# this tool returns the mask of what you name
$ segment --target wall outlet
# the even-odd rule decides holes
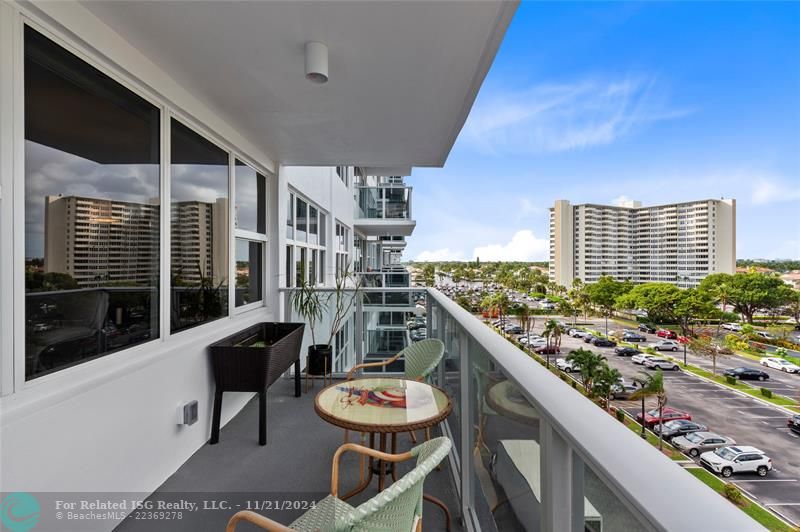
[[[183,405],[178,408],[178,414],[177,425],[192,425],[198,421],[198,401],[194,400]]]

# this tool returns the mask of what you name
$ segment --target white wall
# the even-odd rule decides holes
[[[272,320],[278,299],[275,256],[280,202],[278,176],[269,176],[268,211],[271,237],[266,272],[265,296],[266,306],[144,344],[25,383],[24,378],[24,312],[18,312],[24,305],[24,229],[22,183],[24,176],[21,130],[18,125],[22,104],[18,89],[22,86],[21,69],[12,50],[21,57],[21,26],[25,19],[95,65],[177,115],[198,124],[223,147],[238,154],[267,174],[277,166],[235,128],[193,96],[190,87],[182,87],[77,3],[53,2],[35,6],[0,3],[0,49],[0,130],[3,147],[0,245],[0,292],[2,296],[2,397],[0,401],[0,491],[77,491],[152,492],[209,439],[214,383],[206,345],[253,323]],[[199,401],[199,422],[189,428],[176,425],[178,406],[190,400]],[[222,424],[238,412],[252,394],[224,394]],[[13,145],[14,165],[6,155],[8,145]]]

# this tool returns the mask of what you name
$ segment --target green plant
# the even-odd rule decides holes
[[[767,389],[762,387],[761,389],[760,387],[760,392],[764,397],[768,398],[772,398],[773,394],[771,390]]]
[[[571,384],[574,389],[577,389],[577,381],[573,380],[572,380]]]
[[[775,351],[775,355],[780,357],[784,357],[788,354],[788,350],[786,348],[782,347],[778,347]]]
[[[667,403],[667,393],[664,385],[663,374],[660,368],[653,374],[641,373],[641,376],[634,377],[633,381],[641,387],[631,395],[631,399],[636,400],[654,396],[657,400],[657,405],[659,416],[659,451],[663,450],[663,409]],[[645,413],[643,407],[641,413],[643,428],[644,430],[644,425]]]
[[[615,413],[616,417],[620,422],[624,422],[625,420],[625,412],[621,409],[617,409]]]
[[[726,382],[731,385],[735,385],[737,382],[736,378],[732,376],[728,375],[727,377],[726,375]]]
[[[740,489],[733,484],[728,483],[724,486],[723,491],[724,496],[736,505],[740,505],[744,500],[743,494]]]

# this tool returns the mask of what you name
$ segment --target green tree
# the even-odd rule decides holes
[[[589,301],[594,305],[605,319],[605,334],[608,335],[608,318],[613,315],[618,299],[630,291],[632,287],[631,283],[616,281],[612,276],[601,276],[597,282],[586,286]]]
[[[787,298],[786,307],[788,311],[790,316],[794,319],[796,324],[800,326],[800,290],[791,290]]]
[[[728,301],[747,323],[753,323],[753,316],[760,309],[772,310],[782,306],[790,301],[792,296],[791,289],[779,277],[755,272],[728,274],[723,273],[708,275],[699,285],[700,290],[712,295],[717,294],[722,290],[719,285],[727,285],[726,294]]]
[[[597,372],[594,381],[594,390],[596,395],[602,398],[605,405],[606,410],[610,411],[610,402],[613,397],[615,388],[622,379],[621,373],[616,369],[611,367],[607,364],[603,363]]]
[[[710,335],[702,335],[692,339],[689,344],[689,347],[693,353],[711,359],[712,363],[712,374],[716,375],[717,363],[717,359],[722,356],[726,356],[733,353],[728,349],[725,349],[716,344]]]
[[[593,396],[593,383],[602,365],[605,364],[605,357],[589,350],[580,348],[571,352],[567,355],[566,360],[578,366],[581,383],[588,394]]]
[[[667,393],[664,385],[663,374],[660,368],[652,374],[647,374],[643,373],[639,376],[632,379],[641,387],[631,395],[631,399],[639,399],[649,397],[655,397],[657,400],[657,406],[659,414],[659,450],[663,450],[663,410],[667,403]],[[642,414],[642,432],[644,435],[645,417],[645,412],[643,407]]]

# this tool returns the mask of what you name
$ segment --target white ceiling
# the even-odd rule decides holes
[[[91,0],[82,4],[280,163],[292,165],[354,165],[383,167],[442,166],[465,120],[518,3],[493,0],[469,1],[292,1],[206,2],[162,1],[158,2]],[[304,78],[304,43],[317,40],[329,45],[329,83],[320,86]]]

